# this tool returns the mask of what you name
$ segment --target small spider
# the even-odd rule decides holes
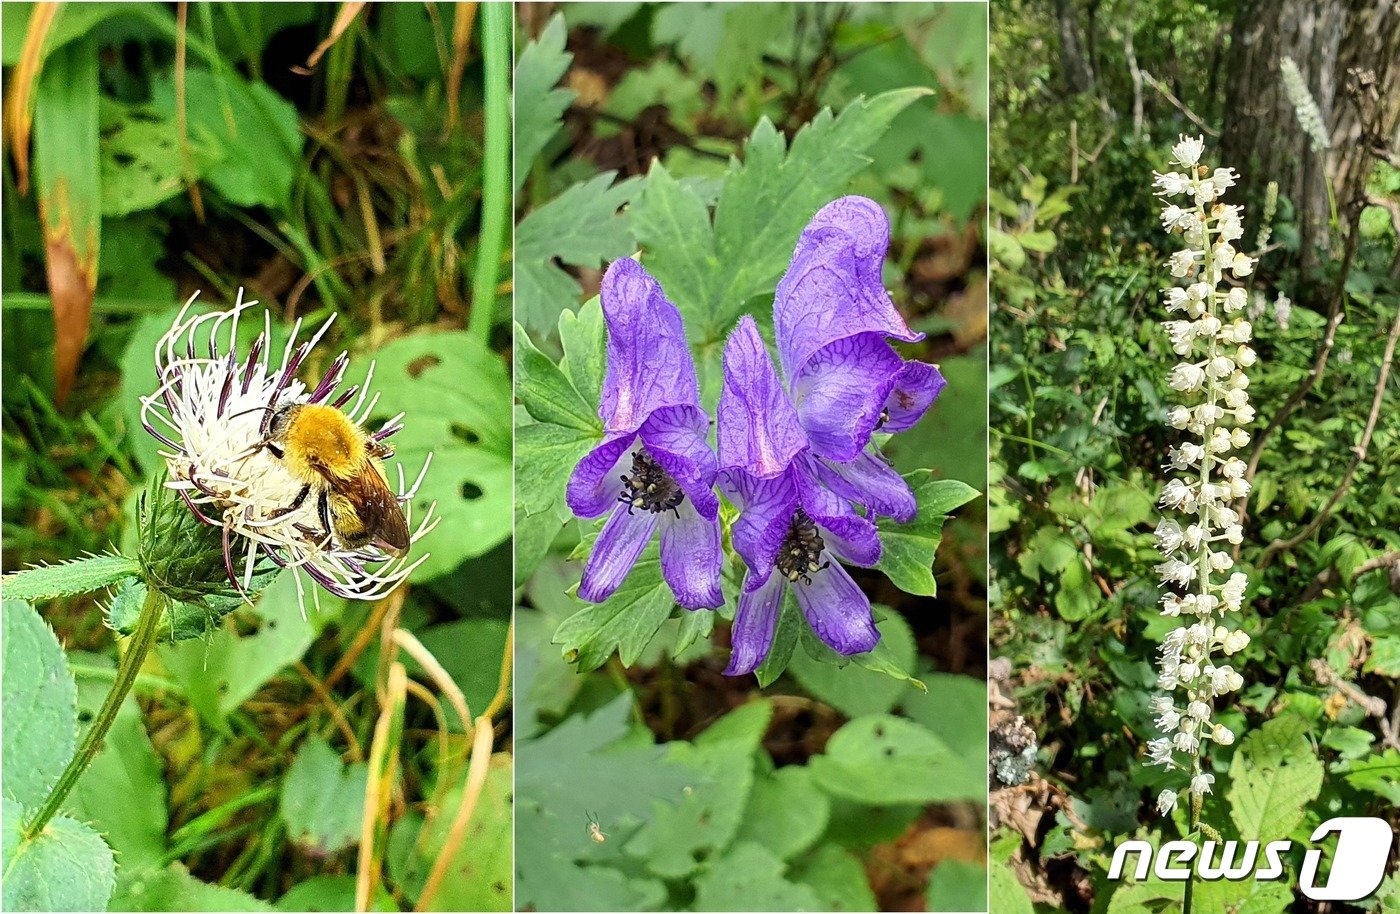
[[[607,840],[607,834],[603,832],[595,813],[586,813],[588,821],[587,830],[588,837],[595,843],[602,844]]]

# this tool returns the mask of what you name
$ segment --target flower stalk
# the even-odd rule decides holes
[[[105,738],[134,683],[154,642],[166,608],[166,598],[155,588],[148,588],[137,626],[119,663],[113,685],[77,750],[33,818],[24,827],[24,839],[31,839],[41,833],[58,810],[81,776],[102,748]]]

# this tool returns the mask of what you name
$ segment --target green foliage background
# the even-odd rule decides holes
[[[1142,69],[1172,75],[1180,103],[1216,126],[1226,117],[1211,69],[1227,43],[1234,3],[1162,2],[1101,4],[1100,82],[1093,93],[1071,94],[1058,67],[1055,9],[1048,3],[1014,0],[993,12],[991,473],[992,655],[1010,664],[1002,686],[1040,740],[1030,782],[993,792],[993,906],[1012,910],[1158,911],[1179,906],[1182,884],[1109,885],[1104,876],[1114,845],[1132,835],[1160,844],[1187,832],[1183,811],[1162,819],[1150,805],[1167,776],[1141,764],[1142,745],[1156,734],[1146,705],[1156,680],[1152,662],[1168,622],[1158,615],[1154,505],[1172,432],[1165,427],[1165,376],[1176,360],[1158,326],[1169,241],[1161,232],[1150,184],[1179,134],[1200,132],[1176,107],[1147,89],[1144,135],[1132,137],[1130,81],[1120,39],[1133,28]],[[1239,562],[1252,579],[1240,625],[1255,640],[1240,658],[1247,688],[1223,719],[1245,738],[1211,758],[1216,781],[1202,818],[1229,838],[1307,840],[1314,826],[1333,815],[1382,815],[1396,821],[1400,782],[1395,710],[1400,680],[1400,585],[1386,567],[1363,567],[1400,547],[1400,380],[1392,372],[1370,450],[1351,486],[1318,533],[1259,568],[1265,545],[1304,528],[1339,485],[1370,412],[1389,330],[1400,302],[1394,266],[1398,242],[1382,209],[1365,212],[1356,266],[1346,278],[1344,314],[1328,373],[1263,450]],[[1250,373],[1256,435],[1312,367],[1340,257],[1335,248],[1317,276],[1293,268],[1296,239],[1285,198],[1271,227],[1276,248],[1265,254],[1252,288],[1270,303],[1282,292],[1295,302],[1285,327],[1268,306],[1254,324],[1260,362]],[[1198,910],[1301,911],[1284,883],[1198,885]],[[1372,192],[1396,199],[1400,172],[1378,163]],[[1366,909],[1400,910],[1400,889],[1393,874]],[[1263,201],[1227,198],[1247,205],[1245,242],[1253,245]],[[1208,136],[1206,160],[1222,163]]]
[[[985,722],[982,500],[975,498],[942,529],[944,515],[985,487],[982,195],[985,167],[985,8],[975,4],[585,4],[523,8],[516,81],[518,221],[516,240],[517,398],[518,769],[517,902],[541,910],[759,910],[984,909]],[[603,334],[596,294],[602,266],[637,251],[684,315],[707,409],[719,398],[722,345],[739,314],[749,312],[770,329],[772,294],[801,228],[820,206],[847,192],[869,195],[892,214],[894,240],[886,285],[929,342],[909,353],[941,364],[950,386],[919,428],[891,441],[887,453],[927,496],[929,515],[886,540],[890,563],[857,576],[875,600],[884,637],[880,649],[840,669],[829,650],[792,627],[754,680],[725,678],[727,613],[683,612],[660,579],[654,546],[614,597],[592,608],[571,596],[598,525],[575,522],[561,498],[568,472],[598,437]]]
[[[411,476],[435,452],[414,515],[435,500],[444,524],[419,547],[432,553],[391,611],[443,664],[478,713],[496,691],[510,615],[509,258],[475,271],[483,198],[483,34],[457,49],[454,5],[388,4],[362,12],[309,75],[293,72],[332,29],[334,5],[193,3],[188,7],[187,150],[177,125],[174,4],[64,4],[51,30],[35,104],[38,145],[65,66],[95,67],[96,79],[77,83],[97,112],[96,133],[67,151],[69,168],[95,177],[84,205],[100,212],[100,261],[93,322],[76,389],[64,409],[54,406],[52,317],[43,270],[44,247],[34,195],[20,195],[6,148],[3,234],[4,558],[6,572],[134,543],[134,499],[162,463],[139,421],[138,397],[154,390],[154,343],[194,289],[212,307],[228,307],[240,286],[270,309],[279,347],[295,317],[314,327],[336,312],[336,325],[305,372],[316,378],[341,348],[351,351],[354,375],[376,359],[377,421],[407,411],[396,459]],[[80,853],[36,865],[52,896],[24,895],[24,880],[6,878],[6,909],[104,910],[162,910],[352,910],[379,651],[376,607],[324,597],[302,619],[291,578],[284,575],[258,599],[197,639],[158,646],[96,760],[70,796],[64,813],[107,853],[106,885],[84,884]],[[8,869],[16,803],[37,804],[72,751],[73,731],[90,719],[113,679],[113,633],[103,627],[104,593],[79,593],[42,604],[42,621],[6,588],[5,836]],[[457,810],[466,744],[459,725],[441,734],[431,709],[411,697],[405,725],[400,802],[392,811],[380,910],[411,909],[447,836],[440,817],[425,826],[425,812]],[[510,907],[510,755],[493,764],[472,830],[453,862],[479,878],[450,880],[432,903],[440,910],[504,910]],[[11,657],[11,625],[27,624],[50,640],[48,687]],[[6,77],[19,57],[33,4],[4,4]],[[377,635],[323,697],[317,691],[368,623]],[[63,702],[57,723],[9,713],[35,697]],[[449,116],[450,76],[458,52],[463,64],[455,121]],[[478,271],[499,285],[485,301],[467,293]],[[36,785],[20,773],[37,758]],[[508,185],[495,189],[504,220]]]

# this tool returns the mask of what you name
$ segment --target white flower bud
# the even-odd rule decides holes
[[[1222,724],[1217,724],[1210,737],[1219,745],[1226,746],[1233,744],[1235,737],[1234,733]]]

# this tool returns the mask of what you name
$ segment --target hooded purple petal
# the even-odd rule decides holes
[[[814,458],[808,457],[793,473],[802,507],[819,528],[830,552],[843,562],[866,567],[873,566],[883,553],[877,527],[871,520],[857,513],[846,499],[838,496],[822,485],[815,476],[819,466]]]
[[[892,517],[901,522],[909,522],[918,508],[913,493],[904,479],[875,452],[867,450],[853,460],[844,463],[816,460],[814,470],[816,477],[834,493],[879,515]]]
[[[868,652],[877,645],[880,635],[875,626],[869,599],[842,566],[833,561],[829,566],[812,576],[810,584],[803,582],[792,585],[797,601],[814,632],[828,645],[840,654],[850,655]]]
[[[632,568],[654,533],[658,524],[658,515],[647,510],[630,513],[626,505],[618,504],[603,527],[593,547],[577,595],[585,601],[596,603],[604,601],[616,591]]]
[[[771,649],[782,604],[786,581],[781,576],[770,576],[766,583],[751,589],[747,580],[740,596],[731,634],[732,654],[724,675],[734,676],[747,675],[761,665]]]
[[[768,478],[778,475],[808,443],[795,408],[788,397],[752,317],[745,315],[729,337],[724,354],[724,381],[717,412],[719,453],[722,465],[739,469],[755,477]]]
[[[640,429],[640,436],[650,455],[681,488],[689,500],[706,520],[714,522],[718,513],[718,501],[714,488],[718,468],[717,459],[707,442],[708,420],[703,410],[694,406],[676,406],[659,409],[650,416]]]
[[[626,258],[612,262],[603,279],[600,298],[607,329],[607,363],[599,412],[608,432],[635,432],[653,412],[666,406],[697,405],[699,400],[695,371],[678,309],[665,296],[659,284],[634,260]]]
[[[719,525],[716,520],[703,518],[688,499],[677,508],[675,514],[661,516],[661,541],[660,552],[662,573],[679,604],[688,609],[718,609],[724,602],[720,582],[723,558]]]
[[[606,513],[617,501],[620,491],[618,469],[636,436],[636,432],[621,432],[608,435],[575,466],[566,487],[566,502],[577,517],[594,518]]]
[[[809,438],[813,452],[832,460],[845,461],[854,458],[865,449],[903,372],[905,362],[878,334],[863,333],[835,341],[813,354],[793,380],[792,389],[803,429]]]
[[[885,404],[887,418],[881,430],[891,433],[903,432],[916,424],[946,386],[947,381],[936,366],[916,361],[904,362],[904,366]]]
[[[725,474],[722,481],[723,490],[742,511],[732,527],[733,546],[750,568],[743,587],[755,590],[767,581],[772,572],[778,551],[791,526],[799,501],[793,474],[789,471],[768,479],[759,479],[739,471],[730,471]]]
[[[867,332],[911,342],[921,339],[923,335],[910,330],[882,285],[881,270],[889,239],[888,220],[880,206],[867,198],[848,195],[823,207],[802,232],[786,274],[778,284],[774,308],[774,320],[781,363],[786,377],[796,377],[811,356],[834,341]]]

